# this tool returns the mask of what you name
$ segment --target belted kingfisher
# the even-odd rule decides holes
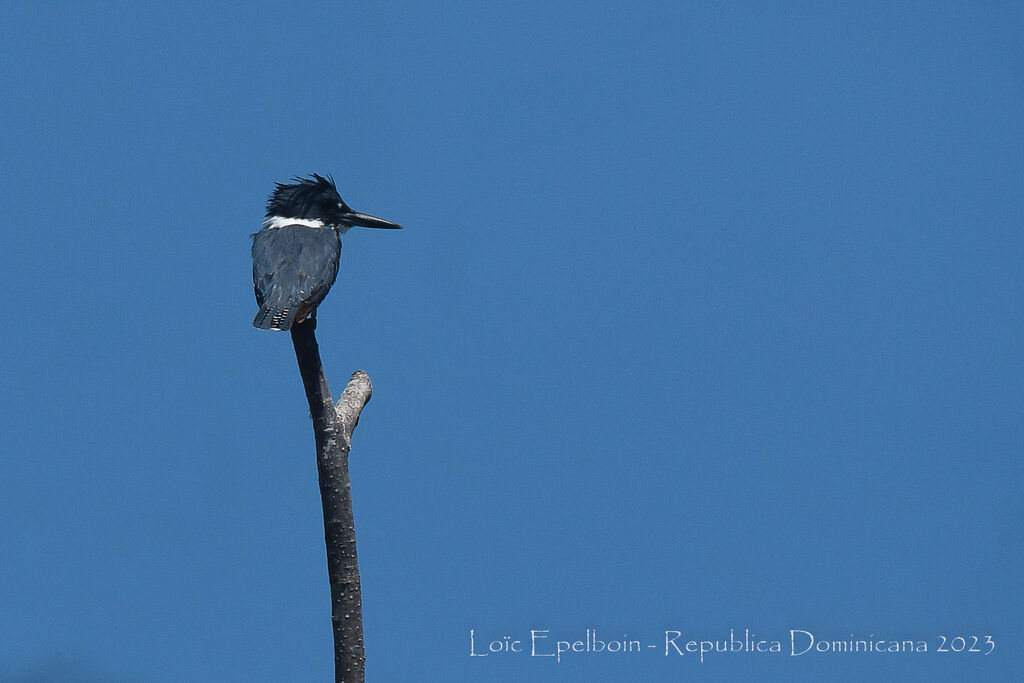
[[[341,253],[341,235],[354,226],[401,229],[400,225],[369,215],[353,211],[341,198],[332,178],[314,174],[309,178],[296,177],[291,184],[278,183],[268,202],[263,228],[253,235],[252,253],[255,296],[260,309],[253,322],[254,326],[261,329],[285,330],[315,314],[316,308],[324,299],[338,275]]]

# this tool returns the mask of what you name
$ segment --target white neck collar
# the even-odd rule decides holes
[[[317,219],[289,218],[279,216],[270,216],[264,220],[263,225],[265,229],[275,229],[293,225],[314,228],[322,228],[326,227],[324,221]]]

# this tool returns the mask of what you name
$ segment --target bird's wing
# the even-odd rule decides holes
[[[341,245],[337,233],[331,228],[314,228],[294,225],[262,230],[254,236],[252,248],[253,268],[253,281],[257,302],[261,307],[265,304],[291,308],[301,307],[310,310],[320,303],[337,277],[340,260]]]

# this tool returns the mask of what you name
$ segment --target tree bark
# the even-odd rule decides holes
[[[323,510],[328,571],[331,593],[336,683],[363,683],[365,673],[365,659],[361,604],[361,594],[348,463],[352,433],[358,422],[361,412],[371,397],[372,387],[369,376],[361,370],[354,373],[337,403],[333,401],[323,370],[315,334],[316,320],[312,318],[291,327],[292,340],[312,419],[316,446],[319,481]]]

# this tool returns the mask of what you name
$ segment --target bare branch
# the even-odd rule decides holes
[[[351,437],[361,411],[370,398],[372,387],[368,374],[359,370],[354,374],[336,406],[332,399],[323,370],[315,335],[315,318],[292,326],[291,333],[296,356],[309,404],[315,435],[319,481],[323,511],[328,570],[331,591],[336,683],[363,683],[365,674],[365,657],[363,636],[361,592],[348,465]]]
[[[311,318],[302,323],[294,325],[291,330],[292,339],[312,418],[315,423],[321,423],[325,426],[334,427],[336,413],[327,382],[323,370],[315,333],[317,319]]]
[[[357,370],[351,377],[346,388],[336,404],[337,413],[342,432],[345,436],[346,440],[350,440],[353,430],[357,426],[361,412],[372,396],[372,384],[368,374],[361,370]]]

